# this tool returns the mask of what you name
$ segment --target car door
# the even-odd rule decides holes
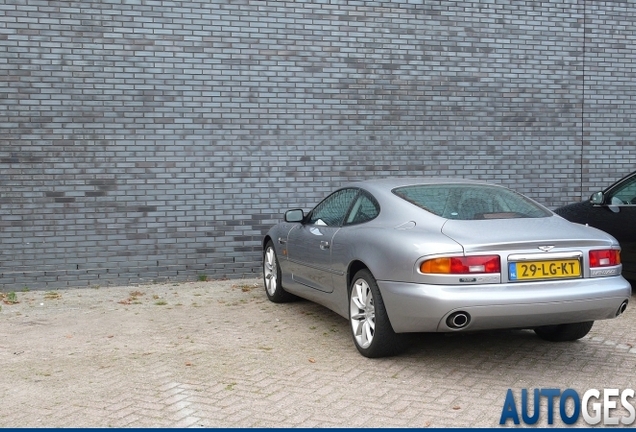
[[[622,249],[621,255],[623,264],[623,275],[629,279],[636,280],[636,176],[631,176],[617,183],[604,192],[602,205],[594,205],[591,211],[589,224],[610,234],[618,240]]]
[[[359,257],[361,245],[364,244],[360,236],[365,234],[359,229],[366,223],[374,219],[379,215],[380,209],[379,205],[376,199],[366,191],[361,190],[354,200],[351,209],[347,215],[344,223],[342,229],[338,230],[332,239],[331,248],[331,267],[334,280],[334,286],[346,286],[346,275],[351,259]]]
[[[358,190],[354,188],[346,188],[334,192],[314,208],[307,216],[303,222],[292,229],[287,237],[287,253],[288,265],[292,273],[293,280],[298,283],[325,292],[332,292],[333,288],[331,247],[333,237],[341,228],[354,199],[358,195]]]

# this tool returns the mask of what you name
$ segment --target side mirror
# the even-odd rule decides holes
[[[302,222],[305,216],[303,210],[301,209],[292,209],[294,210],[290,210],[285,213],[284,218],[285,222]]]
[[[594,205],[601,205],[604,203],[605,197],[603,193],[604,192],[597,192],[593,194],[592,194],[590,198],[590,203]]]

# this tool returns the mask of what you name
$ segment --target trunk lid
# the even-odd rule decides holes
[[[587,226],[571,223],[557,216],[542,218],[525,218],[478,220],[449,220],[442,226],[442,233],[460,244],[464,249],[464,253],[472,253],[507,250],[511,251],[532,250],[539,252],[539,247],[548,246],[553,246],[555,250],[588,247],[610,247],[618,244],[615,239],[605,232]]]

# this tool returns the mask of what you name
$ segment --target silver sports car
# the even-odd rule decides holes
[[[533,329],[539,337],[552,341],[569,341],[581,338],[589,332],[595,320],[614,318],[624,312],[631,294],[631,286],[621,275],[620,246],[613,237],[597,229],[568,222],[532,200],[504,187],[476,181],[452,179],[385,179],[355,183],[337,190],[306,214],[300,208],[285,212],[285,220],[272,228],[263,240],[263,265],[266,294],[272,302],[283,302],[301,297],[325,306],[349,320],[354,343],[361,354],[370,358],[397,354],[405,345],[404,333],[412,332],[450,332],[513,328]]]

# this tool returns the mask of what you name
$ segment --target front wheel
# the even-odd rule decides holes
[[[541,338],[548,341],[557,342],[574,341],[580,339],[588,334],[592,327],[594,322],[592,321],[587,322],[564,324],[538,327],[534,329],[535,333]]]
[[[295,296],[284,290],[281,284],[282,278],[282,274],[272,242],[268,242],[264,250],[263,257],[263,272],[264,284],[267,296],[269,300],[275,303],[282,303],[291,301],[295,299]]]
[[[391,325],[376,281],[370,272],[365,269],[356,273],[350,286],[350,299],[349,316],[354,344],[360,353],[366,357],[375,358],[395,355],[404,348],[404,335],[396,334]]]

